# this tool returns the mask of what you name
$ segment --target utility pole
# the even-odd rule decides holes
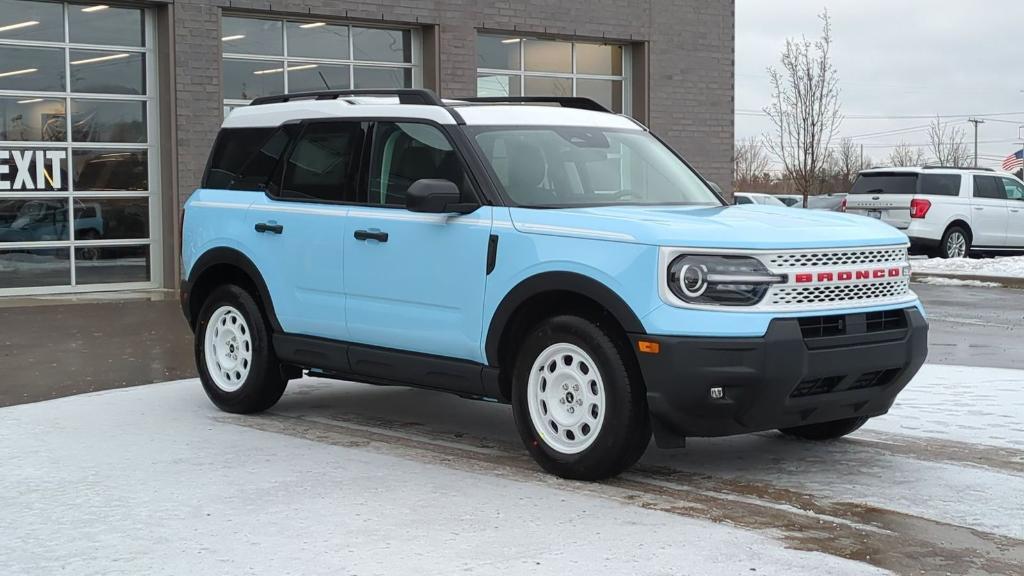
[[[974,128],[974,167],[978,167],[978,125],[986,122],[980,119],[974,118],[970,118],[968,122],[972,123]]]

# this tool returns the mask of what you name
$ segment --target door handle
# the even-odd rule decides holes
[[[984,208],[979,206],[975,206],[974,209],[974,210],[979,211],[983,211],[984,209]]]
[[[354,238],[361,241],[370,240],[375,240],[379,242],[384,243],[388,241],[389,236],[387,232],[362,230],[358,230],[354,232]]]
[[[256,223],[254,228],[256,232],[261,233],[265,233],[282,234],[284,229],[282,225],[278,224],[274,224],[264,223]]]
[[[1021,211],[1018,209],[1012,209],[1011,207],[1010,212],[1017,213]]]

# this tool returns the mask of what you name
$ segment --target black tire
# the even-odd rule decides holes
[[[806,440],[818,441],[827,440],[834,440],[845,436],[859,429],[868,421],[868,417],[858,417],[816,424],[780,429],[783,434]]]
[[[971,249],[971,236],[966,230],[959,226],[952,226],[945,232],[937,249],[938,256],[945,259],[957,257],[969,257]],[[951,240],[958,237],[963,239],[963,255],[957,255],[953,253],[954,249]]]
[[[635,363],[629,356],[628,344],[618,341],[603,328],[583,318],[565,315],[545,320],[527,334],[518,354],[513,373],[512,395],[514,418],[521,438],[530,454],[544,470],[567,479],[594,481],[612,477],[635,464],[646,450],[652,436],[644,386]],[[564,343],[570,344],[582,350],[592,359],[604,385],[604,417],[600,429],[590,445],[580,452],[573,454],[563,453],[553,448],[536,429],[530,414],[528,395],[528,381],[538,357],[551,346]]]
[[[203,304],[195,332],[195,355],[198,372],[205,391],[212,402],[220,409],[226,412],[242,414],[256,413],[269,409],[280,399],[288,382],[283,369],[274,352],[270,337],[271,333],[259,306],[247,291],[237,285],[224,285],[213,291]],[[231,307],[240,313],[248,327],[251,349],[251,361],[247,366],[248,372],[236,390],[229,391],[221,388],[210,373],[206,353],[206,337],[212,315],[225,307]]]

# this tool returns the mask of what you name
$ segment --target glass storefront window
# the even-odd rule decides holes
[[[0,202],[0,243],[62,241],[70,240],[70,236],[68,223],[67,198],[2,198]]]
[[[352,29],[353,41],[353,59],[362,61],[402,63],[411,61],[411,32],[407,30],[395,30],[380,28],[357,28]]]
[[[346,65],[306,64],[295,62],[288,65],[288,78],[289,92],[294,93],[330,89],[348,89],[350,85],[351,69]]]
[[[0,97],[0,141],[65,142],[65,99],[20,96],[18,97]]]
[[[71,89],[73,92],[141,95],[145,94],[145,66],[143,54],[132,52],[110,52],[70,50]]]
[[[70,285],[71,279],[70,249],[66,248],[17,249],[4,250],[0,248],[0,289],[49,287]]]
[[[148,246],[82,246],[75,249],[76,260],[75,269],[77,282],[81,284],[104,284],[144,282],[150,278],[150,251]]]
[[[0,39],[9,40],[60,42],[64,41],[64,31],[63,6],[57,3],[16,0],[0,0]]]
[[[524,70],[532,72],[545,72],[572,73],[572,44],[567,42],[549,41],[544,40],[524,39],[522,43],[524,48]]]
[[[353,72],[354,76],[354,87],[358,89],[361,88],[401,88],[411,85],[411,77],[412,71],[408,69],[401,69],[382,67],[355,67]]]
[[[149,160],[160,140],[151,123],[155,103],[147,78],[152,56],[151,10],[102,4],[0,0],[0,295],[72,291],[93,285],[155,286],[160,274],[160,221],[150,220],[159,198],[159,179],[152,178]]]
[[[114,101],[73,99],[71,112],[72,128],[72,141],[78,142],[135,143],[143,143],[147,142],[146,111],[146,102],[130,101]]]
[[[31,48],[0,45],[0,90],[35,91],[58,92],[65,90],[64,51],[59,48]]]
[[[355,88],[391,88],[412,87],[415,81],[414,36],[412,30],[377,27],[361,27],[317,21],[272,20],[229,16],[222,18],[223,76],[222,84],[226,111],[235,106],[244,105],[258,97],[287,93]]]
[[[149,203],[147,197],[117,198],[104,198],[84,197],[75,200],[74,219],[75,238],[79,240],[110,240],[147,239],[149,235],[149,225],[148,221]]]
[[[143,150],[90,150],[74,149],[72,158],[73,184],[75,191],[148,191],[148,165],[147,152]]]
[[[287,22],[288,56],[293,57],[335,59],[348,60],[350,51],[350,31],[348,26],[332,25],[321,22]]]
[[[224,53],[276,56],[283,56],[283,45],[282,22],[277,20],[272,20],[230,17],[223,17],[222,22],[222,41]]]
[[[0,149],[0,200],[4,195],[25,192],[38,192],[65,191],[69,189],[67,148],[26,148],[4,147]]]
[[[615,112],[628,112],[627,52],[623,45],[564,41],[484,34],[479,34],[477,45],[478,63],[477,92],[478,96],[578,96],[590,98]]]
[[[70,4],[68,8],[68,26],[70,43],[141,47],[145,45],[144,12],[140,9],[114,7],[103,4]]]

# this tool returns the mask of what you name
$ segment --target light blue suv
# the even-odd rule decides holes
[[[776,429],[806,439],[838,438],[885,412],[925,360],[927,326],[920,303],[910,289],[906,236],[889,226],[864,217],[763,206],[729,206],[701,176],[643,126],[581,97],[441,100],[426,90],[348,91],[297,94],[260,99],[229,114],[217,139],[202,186],[187,201],[183,227],[182,309],[196,334],[196,359],[203,386],[214,403],[228,412],[253,413],[275,405],[290,379],[311,375],[379,384],[415,386],[511,404],[524,445],[543,468],[566,478],[599,479],[617,474],[640,459],[653,434],[660,446],[681,446],[686,437],[719,436]]]

